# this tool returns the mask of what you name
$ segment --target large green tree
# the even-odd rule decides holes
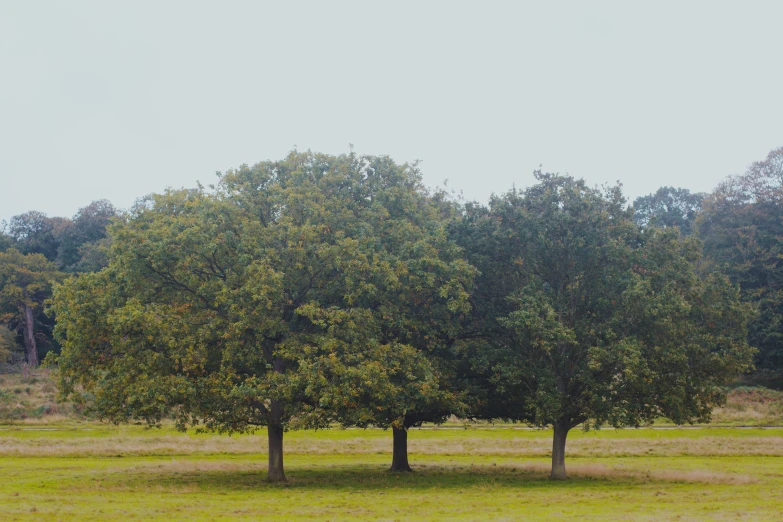
[[[475,366],[494,395],[479,414],[488,417],[500,416],[553,428],[552,478],[565,478],[565,449],[567,433],[574,427],[639,426],[664,415],[679,423],[708,419],[712,406],[724,400],[718,386],[749,367],[752,351],[745,342],[747,308],[739,303],[737,290],[719,275],[701,279],[696,269],[700,253],[697,239],[683,239],[675,228],[638,230],[618,188],[597,190],[569,177],[537,173],[538,184],[524,191],[513,190],[491,200],[488,210],[474,206],[454,232],[461,240],[471,262],[481,271],[473,313],[491,323],[485,326],[481,342],[468,343]]]
[[[442,277],[436,272],[425,274],[434,245],[410,239],[404,225],[409,203],[426,204],[422,199],[410,199],[408,192],[419,190],[420,180],[388,160],[292,152],[285,160],[244,167],[223,175],[214,190],[174,191],[147,199],[113,227],[109,266],[101,272],[72,278],[56,291],[52,308],[58,318],[57,334],[64,347],[58,360],[62,395],[79,398],[79,390],[88,390],[94,397],[93,407],[102,417],[119,422],[139,418],[157,424],[168,411],[175,410],[180,427],[202,423],[207,428],[231,433],[266,425],[269,439],[269,479],[284,481],[282,435],[287,427],[326,426],[344,411],[334,405],[356,402],[358,381],[351,376],[356,367],[350,355],[361,357],[363,371],[392,359],[400,363],[400,383],[386,371],[366,374],[361,382],[383,401],[403,400],[403,394],[388,397],[377,389],[390,379],[396,388],[410,386],[408,404],[397,405],[396,421],[417,404],[439,397],[438,383],[420,349],[404,344],[401,335],[382,338],[375,334],[396,320],[384,307],[395,289],[400,299],[422,295],[409,286],[419,284],[440,290],[438,296],[455,312],[466,293],[459,285],[429,283]],[[420,263],[395,263],[377,244],[388,242],[407,246]],[[325,379],[316,362],[340,359]],[[388,239],[379,237],[377,223],[388,221]]]
[[[82,387],[95,395],[93,407],[100,416],[118,422],[139,418],[156,425],[173,408],[181,427],[203,423],[206,428],[226,432],[239,432],[266,425],[269,442],[269,480],[285,480],[283,464],[283,433],[291,419],[304,407],[292,383],[295,361],[287,360],[281,350],[314,325],[296,311],[305,304],[328,305],[336,301],[341,293],[340,263],[348,261],[352,245],[336,227],[330,230],[329,212],[337,209],[317,197],[304,172],[291,163],[284,165],[261,165],[252,170],[260,176],[256,191],[264,193],[265,208],[243,206],[243,201],[230,191],[233,173],[224,178],[225,199],[200,190],[171,192],[154,197],[135,210],[126,223],[115,227],[109,267],[101,272],[72,279],[56,291],[53,308],[58,319],[57,332],[64,348],[58,360],[61,390],[67,396]]]

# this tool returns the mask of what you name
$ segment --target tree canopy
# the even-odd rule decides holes
[[[633,204],[635,222],[640,226],[652,226],[664,228],[669,227],[678,227],[683,235],[690,235],[694,229],[693,224],[702,206],[706,194],[698,193],[692,193],[686,188],[662,187],[653,194],[636,198]]]
[[[745,342],[747,308],[739,303],[736,290],[722,277],[699,278],[696,268],[700,247],[695,239],[682,239],[677,230],[637,229],[617,187],[601,192],[569,177],[538,173],[539,183],[524,191],[513,190],[491,200],[489,208],[467,222],[479,232],[463,232],[468,257],[486,277],[478,279],[487,301],[477,303],[476,313],[497,323],[485,331],[486,343],[473,353],[476,369],[485,375],[497,398],[504,400],[501,416],[554,428],[552,478],[565,478],[564,454],[567,432],[575,426],[639,426],[664,415],[679,423],[708,419],[712,406],[724,400],[717,386],[748,368],[752,351]],[[495,405],[484,416],[499,416]]]
[[[74,272],[96,271],[106,265],[105,253],[102,258],[98,258],[100,249],[108,246],[107,239],[107,228],[111,221],[117,214],[116,210],[108,200],[97,200],[80,209],[57,236],[58,244],[56,261],[64,271]]]
[[[407,430],[424,422],[440,423],[451,415],[465,413],[465,393],[456,370],[456,359],[452,348],[461,327],[459,318],[469,310],[468,299],[475,271],[462,257],[460,249],[446,234],[447,221],[437,195],[428,194],[421,185],[419,172],[413,165],[397,166],[386,157],[355,158],[351,170],[367,173],[354,179],[353,197],[364,207],[354,218],[362,230],[356,235],[363,265],[355,264],[346,275],[346,294],[340,308],[304,312],[327,328],[327,334],[313,341],[328,344],[331,348],[310,364],[312,384],[309,388],[337,422],[347,426],[391,428],[395,438],[392,471],[410,471],[407,459]],[[336,393],[329,388],[336,385],[340,391]]]
[[[406,412],[442,399],[434,369],[420,354],[426,343],[416,347],[406,344],[422,335],[417,326],[430,320],[426,308],[441,300],[449,313],[459,311],[468,293],[448,271],[473,275],[461,259],[443,259],[425,235],[438,230],[416,229],[408,218],[424,200],[417,195],[421,189],[417,172],[382,158],[337,157],[295,152],[285,159],[225,173],[211,194],[202,189],[171,191],[141,203],[124,222],[113,226],[109,266],[103,271],[71,279],[56,291],[53,308],[58,318],[57,334],[64,347],[58,363],[63,394],[78,397],[77,389],[90,390],[95,397],[93,407],[102,417],[115,421],[141,419],[156,425],[170,409],[176,410],[179,426],[203,424],[209,429],[231,432],[267,425],[270,441],[270,479],[283,481],[282,434],[288,426],[323,426],[348,414],[335,404],[347,405],[361,393],[354,371],[367,372],[373,365],[396,359],[406,371],[389,375],[394,397],[377,390],[378,381],[368,381],[388,425],[403,426]],[[374,339],[378,349],[360,351],[360,368],[342,351],[346,332],[355,318],[360,318],[354,337],[387,331]],[[341,365],[332,365],[325,380],[318,363],[339,356]],[[393,300],[407,300],[423,314],[397,314],[406,308]],[[316,396],[311,392],[317,383],[324,390]],[[381,425],[379,412],[374,414],[373,421]]]
[[[63,227],[65,220],[61,218],[49,218],[44,213],[36,211],[30,211],[23,214],[14,216],[10,220],[7,227],[8,234],[19,251],[24,254],[38,253],[53,262],[56,258],[59,242],[56,236]]]

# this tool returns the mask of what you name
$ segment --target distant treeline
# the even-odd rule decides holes
[[[141,420],[153,425],[172,415],[181,428],[196,424],[226,433],[268,427],[270,479],[283,480],[283,432],[287,429],[341,425],[392,428],[394,441],[392,470],[407,471],[407,428],[451,417],[509,419],[554,428],[552,477],[565,478],[565,437],[574,426],[637,426],[665,416],[680,424],[708,419],[712,407],[725,399],[721,386],[754,365],[779,370],[783,357],[780,322],[783,312],[779,272],[783,147],[706,195],[665,187],[628,205],[618,186],[598,190],[573,177],[536,172],[536,185],[492,197],[486,205],[425,188],[416,165],[397,164],[388,157],[302,153],[221,174],[217,185],[148,196],[120,214],[106,201],[94,202],[69,220],[32,212],[11,218],[0,238],[0,299],[4,349],[10,353],[25,346],[29,365],[50,352],[48,363],[57,366],[61,395],[85,403],[100,417],[117,422]]]
[[[783,147],[770,152],[765,160],[753,163],[744,174],[732,176],[718,185],[711,194],[693,193],[681,188],[663,187],[653,194],[635,199],[633,206],[636,223],[644,227],[678,228],[683,235],[694,235],[703,242],[702,272],[718,271],[725,274],[740,287],[743,301],[753,305],[754,314],[749,324],[749,343],[758,349],[755,362],[757,367],[777,371],[783,370]]]
[[[45,313],[44,302],[51,296],[52,284],[60,280],[68,273],[96,272],[106,266],[110,239],[107,234],[107,227],[118,212],[108,200],[98,200],[80,209],[73,218],[49,217],[44,213],[33,211],[12,217],[9,222],[0,223],[0,360],[0,365],[14,358],[15,353],[24,349],[24,361],[35,366],[50,350],[59,350],[59,346],[53,337],[54,317]]]

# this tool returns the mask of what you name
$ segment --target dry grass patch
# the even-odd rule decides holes
[[[783,437],[745,437],[741,438],[721,437],[649,439],[636,437],[632,438],[602,438],[600,435],[580,438],[573,437],[568,441],[567,450],[569,456],[578,457],[620,457],[643,456],[718,456],[741,455],[776,456],[783,455]],[[517,438],[462,438],[454,440],[418,440],[413,433],[409,438],[410,451],[415,453],[447,455],[453,454],[547,456],[551,454],[551,439],[542,437],[538,438],[521,437]]]
[[[118,456],[144,456],[234,454],[250,454],[267,452],[266,436],[253,436],[233,437],[223,436],[195,437],[187,435],[167,435],[156,437],[147,436],[119,435],[118,436],[61,438],[54,440],[50,437],[43,436],[36,438],[0,437],[0,455],[19,457],[66,457],[89,456],[107,457]]]
[[[712,419],[714,424],[760,426],[783,426],[783,392],[761,387],[739,387],[730,391],[727,397],[727,404],[721,408],[714,408]]]
[[[79,418],[84,418],[72,403],[58,403],[56,399],[57,391],[53,380],[48,369],[37,369],[27,373],[10,373],[0,374],[0,421],[27,424],[45,424]]]
[[[148,432],[98,436],[59,437],[57,432],[43,432],[39,435],[35,432],[25,432],[25,436],[0,436],[0,456],[31,457],[118,456],[156,456],[234,454],[264,454],[267,450],[266,434],[235,436],[175,434],[153,435]],[[783,456],[783,438],[776,431],[768,436],[756,436],[640,437],[638,432],[629,432],[629,438],[618,437],[618,432],[600,433],[591,435],[570,437],[567,446],[568,457],[614,457],[733,456]],[[548,457],[551,451],[551,435],[545,432],[510,437],[507,430],[487,430],[476,436],[468,430],[440,435],[413,430],[409,438],[409,450],[412,455],[432,455],[437,456],[460,455],[523,457]],[[391,448],[391,434],[377,430],[357,431],[355,437],[346,437],[344,432],[327,432],[311,438],[305,431],[286,438],[285,452],[294,455],[387,455]]]

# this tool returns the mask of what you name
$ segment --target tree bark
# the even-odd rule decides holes
[[[279,424],[270,424],[268,427],[268,475],[267,477],[270,482],[284,482],[287,480],[285,476],[283,462],[283,427]]]
[[[34,316],[32,307],[26,304],[25,309],[25,317],[24,340],[28,364],[33,367],[38,366],[39,361],[38,360],[37,346],[35,341],[34,328]]]
[[[558,480],[565,480],[567,477],[565,463],[565,454],[566,440],[570,427],[563,423],[557,422],[554,425],[552,457],[552,466],[550,478]]]
[[[402,428],[392,427],[393,435],[393,460],[389,472],[413,472],[408,463],[407,442],[407,437],[408,433],[406,429]]]

